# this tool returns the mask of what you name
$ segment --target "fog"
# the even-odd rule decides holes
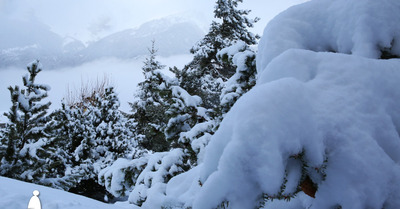
[[[128,103],[133,101],[133,96],[137,88],[137,84],[144,79],[141,69],[143,65],[144,58],[140,58],[132,60],[121,60],[112,58],[99,60],[81,65],[76,67],[70,67],[53,70],[48,70],[43,65],[43,71],[38,74],[36,81],[37,83],[50,85],[51,89],[48,93],[48,98],[52,103],[51,110],[61,107],[61,101],[67,94],[67,89],[74,91],[80,88],[82,83],[93,82],[97,79],[102,80],[105,76],[111,81],[111,85],[115,86],[117,92],[121,103],[121,110],[126,111],[130,110]],[[22,76],[28,73],[26,69],[18,69],[13,67],[0,70],[0,113],[8,111],[11,106],[10,93],[7,88],[14,85],[23,86],[22,80]],[[169,57],[156,57],[163,64],[170,67],[176,66],[180,68],[190,61],[192,55],[178,55]],[[169,71],[167,67],[164,72],[172,77],[174,75]]]
[[[172,15],[179,15],[190,18],[206,31],[213,17],[213,12],[215,1],[181,0],[117,0],[113,1],[105,0],[86,0],[82,1],[74,0],[0,0],[0,26],[14,30],[0,32],[0,37],[3,48],[7,49],[7,45],[14,46],[24,46],[24,41],[35,35],[34,31],[40,28],[53,32],[64,38],[71,37],[88,44],[113,33],[131,28],[135,28],[148,21]],[[143,59],[123,60],[108,58],[83,64],[73,67],[67,67],[49,70],[43,62],[44,70],[38,75],[37,82],[51,85],[52,89],[49,93],[49,100],[53,102],[52,109],[60,107],[60,101],[65,96],[67,87],[71,89],[79,88],[80,84],[97,78],[101,78],[105,75],[110,78],[118,91],[122,110],[129,111],[128,101],[132,101],[137,83],[143,80],[141,69],[143,65]],[[261,35],[266,25],[271,19],[282,11],[293,5],[307,1],[305,0],[244,0],[240,7],[252,10],[250,17],[260,17],[261,19],[251,31]],[[0,70],[0,113],[8,110],[11,106],[9,92],[6,88],[11,85],[17,85],[22,86],[22,76],[27,73],[26,69],[13,67]],[[178,55],[170,57],[158,58],[162,63],[169,66],[182,66],[190,61],[192,55]],[[11,34],[19,31],[32,31],[27,34]],[[57,39],[52,40],[46,40],[49,45],[56,43]],[[22,27],[30,27],[30,30],[18,30]],[[50,33],[47,37],[54,37]]]

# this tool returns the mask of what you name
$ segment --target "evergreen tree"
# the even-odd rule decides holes
[[[48,184],[49,186],[62,189],[90,197],[94,198],[93,194],[86,189],[91,188],[97,188],[99,193],[101,190],[96,183],[97,176],[95,169],[96,158],[97,154],[95,140],[95,129],[93,125],[93,109],[92,104],[87,101],[79,104],[80,105],[67,105],[64,100],[62,103],[62,108],[53,112],[49,124],[51,128],[51,138],[53,143],[53,147],[56,147],[59,159],[62,164],[59,168],[63,174]],[[101,198],[96,198],[103,201],[104,194],[100,194]],[[94,183],[92,184],[85,184],[88,182]]]
[[[259,37],[248,31],[248,28],[253,27],[253,24],[259,20],[258,18],[250,19],[246,16],[250,13],[250,10],[241,10],[237,8],[238,4],[242,2],[242,0],[217,0],[213,16],[218,19],[212,22],[210,29],[203,39],[194,46],[191,51],[195,56],[193,64],[199,65],[200,70],[208,70],[209,72],[204,73],[209,73],[215,77],[217,76],[226,79],[232,76],[236,72],[229,63],[220,63],[216,57],[218,52],[222,49],[230,46],[237,41],[242,41],[248,45],[252,45],[256,44]]]
[[[47,137],[45,130],[48,119],[47,112],[50,106],[51,102],[43,103],[41,101],[47,97],[47,91],[51,89],[49,86],[35,83],[36,76],[42,69],[41,65],[37,59],[28,65],[27,69],[29,74],[23,76],[23,83],[25,88],[21,89],[17,86],[8,88],[11,95],[12,106],[9,112],[4,114],[10,120],[6,130],[7,146],[6,155],[2,161],[1,166],[1,175],[31,181],[42,177],[42,173],[46,169],[41,165],[45,165],[47,158],[51,155],[51,151],[43,148],[49,143]]]
[[[226,114],[237,100],[245,93],[249,91],[256,83],[256,75],[257,73],[255,60],[256,56],[255,52],[250,49],[244,42],[240,41],[235,44],[220,51],[217,55],[218,59],[222,62],[227,63],[235,67],[237,72],[226,82],[226,86],[222,91],[220,98],[220,106],[222,114]],[[223,115],[220,116],[223,117]]]
[[[110,194],[98,183],[97,177],[100,170],[108,166],[119,157],[125,157],[132,149],[133,145],[129,123],[118,109],[120,104],[113,87],[110,86],[101,91],[103,93],[93,92],[90,97],[76,104],[68,105],[63,102],[61,110],[57,111],[54,115],[53,127],[55,127],[54,137],[55,141],[64,141],[58,144],[64,147],[67,153],[64,159],[65,164],[65,176],[58,181],[56,187],[60,184],[63,189],[76,193],[104,201],[103,197]]]
[[[206,121],[210,117],[208,117],[205,109],[201,107],[202,101],[200,97],[196,96],[192,96],[179,86],[175,85],[171,87],[171,89],[168,98],[170,104],[166,112],[166,117],[169,119],[164,132],[166,138],[169,142],[172,148],[181,148],[184,152],[186,154],[186,158],[190,160],[187,165],[184,163],[187,167],[191,167],[193,165],[197,163],[197,159],[196,152],[192,148],[191,143],[192,141],[182,137],[182,133],[190,131],[196,124]]]
[[[203,39],[196,44],[191,50],[194,55],[194,59],[179,72],[177,76],[180,80],[180,86],[186,90],[192,95],[197,95],[201,97],[205,108],[216,108],[219,103],[219,99],[223,86],[223,82],[227,80],[236,72],[236,68],[230,62],[222,62],[217,59],[217,53],[222,49],[230,46],[238,41],[242,41],[248,45],[255,45],[259,37],[248,31],[259,18],[249,19],[247,16],[251,10],[241,10],[237,8],[238,4],[243,0],[217,0],[215,8],[214,15],[217,20],[213,21],[208,32]]]
[[[108,165],[119,157],[123,157],[131,151],[134,145],[132,141],[132,134],[130,129],[126,128],[128,122],[119,110],[120,104],[117,95],[114,91],[114,87],[110,86],[105,88],[104,95],[96,95],[95,102],[95,108],[92,113],[95,114],[94,126],[96,135],[95,138],[95,145],[101,169]]]
[[[137,138],[139,139],[139,146],[149,150],[157,151],[165,151],[169,150],[169,144],[166,140],[164,134],[164,129],[168,121],[164,116],[167,109],[168,104],[165,104],[164,96],[168,94],[168,89],[170,86],[170,79],[163,74],[160,70],[166,66],[161,65],[156,59],[156,53],[157,51],[154,47],[154,40],[151,49],[149,49],[150,54],[144,63],[145,64],[142,69],[145,77],[144,81],[138,84],[139,89],[136,95],[136,100],[130,104],[133,114],[132,116],[137,124],[136,127]]]

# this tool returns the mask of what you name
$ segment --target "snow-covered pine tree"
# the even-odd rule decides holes
[[[85,107],[70,106],[62,102],[62,107],[54,116],[54,137],[61,142],[60,146],[63,146],[68,154],[67,163],[67,174],[71,181],[79,182],[83,178],[87,178],[93,176],[93,161],[89,160],[94,158],[93,148],[94,146],[93,139],[95,135],[92,123],[91,107],[86,104],[84,105]],[[79,168],[84,165],[85,169]]]
[[[5,155],[7,148],[6,143],[5,145],[6,139],[5,135],[6,131],[5,128],[6,124],[5,123],[3,128],[3,126],[0,126],[0,164],[2,160],[2,159]]]
[[[96,154],[98,158],[97,162],[98,166],[97,171],[109,165],[119,157],[125,157],[125,155],[132,151],[134,144],[131,130],[127,128],[127,119],[122,114],[119,109],[120,105],[119,99],[112,86],[107,86],[104,91],[104,95],[96,95],[95,97],[93,114],[95,115],[94,125],[96,134],[95,139]]]
[[[217,0],[214,12],[214,16],[218,20],[213,21],[208,34],[190,50],[195,56],[194,60],[198,60],[201,68],[206,68],[208,67],[215,68],[224,79],[231,77],[235,72],[228,63],[222,63],[217,60],[217,53],[222,49],[231,45],[235,42],[240,40],[249,45],[253,45],[257,43],[258,36],[257,36],[247,30],[255,25],[252,25],[259,20],[258,18],[250,19],[246,16],[250,13],[250,10],[244,10],[238,9],[238,3],[242,3],[242,0]],[[215,65],[217,66],[210,66]]]
[[[156,152],[169,150],[169,144],[166,140],[164,134],[164,129],[168,121],[168,119],[164,116],[168,106],[162,96],[168,94],[170,82],[170,78],[166,77],[161,71],[165,66],[156,60],[156,53],[157,51],[154,46],[154,42],[153,40],[151,49],[149,49],[150,55],[146,59],[142,68],[145,79],[144,81],[138,84],[139,89],[136,95],[135,101],[130,104],[133,113],[132,116],[137,124],[136,129],[137,136],[140,146],[146,149],[156,151]]]
[[[73,152],[71,152],[73,140],[76,139],[76,135],[74,135],[70,125],[74,118],[70,117],[71,111],[66,105],[64,101],[62,101],[62,108],[54,111],[49,116],[50,120],[47,124],[46,132],[49,136],[49,143],[45,149],[52,149],[53,157],[49,159],[49,167],[47,175],[48,179],[40,183],[54,188],[62,189],[67,191],[72,187],[76,185],[79,180],[79,176],[66,175],[70,170],[73,165]]]
[[[202,99],[203,115],[203,119],[197,121],[189,127],[193,130],[185,130],[178,134],[181,142],[190,143],[195,153],[199,154],[207,144],[211,136],[218,127],[220,122],[225,114],[241,95],[248,91],[251,87],[255,85],[255,53],[250,49],[250,45],[256,44],[258,37],[247,30],[259,19],[252,20],[246,17],[250,11],[237,9],[238,3],[243,1],[229,0],[218,0],[216,4],[214,12],[215,18],[220,19],[212,22],[208,35],[190,50],[194,55],[194,59],[180,71],[176,67],[171,70],[179,80],[179,85],[188,92],[189,95],[197,95]],[[189,115],[196,115],[198,107],[190,113],[186,112]],[[175,118],[174,121],[179,126],[179,118]],[[230,77],[230,81],[224,82],[229,79]]]
[[[163,74],[161,70],[163,67],[155,58],[154,42],[150,52],[150,57],[146,59],[145,65],[143,68],[146,80],[139,84],[139,91],[137,95],[137,100],[131,104],[134,111],[133,118],[137,124],[136,129],[137,137],[147,141],[139,142],[140,148],[136,147],[141,154],[137,155],[132,159],[119,159],[113,164],[107,167],[100,172],[99,177],[100,182],[114,195],[119,197],[129,195],[129,201],[138,205],[151,205],[154,198],[165,196],[165,190],[164,185],[174,176],[191,168],[197,161],[197,154],[192,147],[192,138],[181,136],[181,133],[190,131],[195,124],[209,120],[206,110],[200,106],[202,102],[200,96],[192,96],[179,86],[179,81],[175,78],[171,78]],[[151,131],[157,131],[157,140],[161,140],[165,144],[163,150],[154,148],[154,134],[147,134]]]
[[[97,183],[97,179],[98,171],[105,166],[103,165],[105,161],[104,158],[103,147],[97,142],[101,141],[97,139],[96,125],[101,124],[101,114],[95,114],[102,112],[95,106],[100,103],[96,101],[97,96],[94,94],[92,99],[86,100],[76,105],[69,106],[63,102],[62,108],[58,114],[59,121],[56,123],[59,128],[58,133],[65,134],[65,137],[55,135],[56,138],[62,138],[65,140],[63,145],[68,154],[65,159],[66,165],[65,176],[56,183],[61,185],[63,189],[99,200],[104,201],[104,197],[107,193],[104,188]]]
[[[166,112],[166,117],[168,118],[168,122],[166,126],[164,131],[166,139],[171,143],[171,148],[179,148],[183,149],[189,159],[188,166],[189,167],[197,162],[196,152],[192,150],[191,141],[186,138],[182,137],[182,133],[190,131],[196,124],[203,122],[209,119],[205,109],[201,107],[202,101],[200,97],[196,96],[192,96],[179,86],[175,85],[171,86],[169,94],[167,99],[170,104]]]
[[[237,100],[245,93],[249,91],[256,83],[256,74],[257,74],[255,61],[256,55],[254,51],[250,49],[248,45],[242,41],[238,41],[238,42],[229,47],[221,50],[217,55],[218,59],[223,63],[228,63],[236,68],[236,73],[227,81],[225,86],[220,97],[220,106],[222,114],[226,114]]]
[[[8,88],[10,92],[12,105],[9,112],[5,114],[9,121],[6,130],[7,148],[6,155],[2,161],[1,166],[1,175],[9,176],[13,178],[34,181],[40,179],[45,169],[46,159],[51,155],[51,151],[43,148],[49,143],[45,131],[47,120],[48,122],[47,112],[51,104],[50,102],[42,102],[46,97],[50,87],[46,85],[35,83],[36,76],[42,69],[41,63],[37,60],[27,65],[28,74],[23,77],[23,84],[25,88],[21,89],[17,86]]]
[[[243,0],[217,0],[214,12],[216,20],[212,22],[209,31],[202,40],[197,43],[191,50],[191,53],[194,54],[194,59],[182,69],[178,76],[182,87],[192,95],[197,95],[201,97],[206,108],[215,108],[219,103],[219,98],[223,85],[223,81],[227,80],[236,72],[236,68],[228,62],[222,62],[217,59],[217,53],[224,48],[229,47],[237,41],[242,41],[248,45],[253,45],[257,43],[258,37],[247,30],[254,26],[252,25],[260,19],[250,19],[246,16],[250,13],[250,10],[244,10],[238,9],[238,4]]]

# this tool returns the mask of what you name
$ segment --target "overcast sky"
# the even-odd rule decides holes
[[[171,15],[180,14],[188,14],[193,15],[198,19],[202,20],[205,25],[208,25],[212,17],[215,0],[0,0],[0,17],[23,18],[36,19],[44,23],[50,27],[52,31],[64,36],[71,36],[86,42],[125,29],[136,27],[147,21]],[[306,0],[245,0],[241,7],[252,10],[251,17],[259,16],[261,20],[255,27],[254,32],[261,34],[268,21],[278,13],[292,5],[304,2]]]
[[[145,22],[167,16],[184,14],[195,19],[207,28],[212,21],[215,0],[0,0],[0,25],[19,28],[17,23],[25,20],[29,23],[41,22],[48,26],[52,31],[64,37],[72,36],[86,43],[100,38],[106,35],[126,29],[138,27]],[[79,84],[81,79],[95,78],[101,73],[108,73],[116,82],[121,102],[123,108],[127,108],[127,101],[131,101],[135,87],[132,83],[132,79],[140,78],[142,61],[129,61],[101,60],[73,68],[59,69],[55,71],[42,71],[38,82],[49,84],[53,87],[48,97],[53,103],[52,107],[56,109],[65,93],[66,86]],[[305,0],[244,0],[241,8],[252,9],[251,17],[260,17],[261,21],[257,23],[253,31],[261,35],[268,21],[280,12],[293,5],[307,1]],[[24,69],[17,69],[11,68],[7,70],[0,69],[0,114],[10,108],[9,92],[6,88],[10,85],[20,85],[22,75],[26,73]],[[164,65],[175,66],[179,63],[184,64],[189,58],[178,57],[161,60]],[[24,39],[30,34],[10,34]],[[104,72],[100,69],[113,70]],[[134,72],[130,69],[140,69]]]

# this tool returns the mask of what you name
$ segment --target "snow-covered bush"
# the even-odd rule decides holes
[[[400,136],[400,112],[398,106],[400,102],[399,82],[400,76],[400,59],[383,60],[378,58],[392,58],[400,55],[399,38],[400,3],[394,0],[375,1],[371,0],[315,0],[289,9],[278,16],[266,27],[257,56],[257,69],[259,76],[255,87],[239,99],[226,115],[219,128],[206,147],[204,161],[197,167],[172,179],[167,186],[167,198],[183,208],[190,207],[195,209],[224,208],[307,208],[316,209],[335,208],[354,209],[375,208],[395,209],[400,207]],[[270,202],[269,199],[286,198],[289,202]]]
[[[113,195],[117,197],[129,195],[129,202],[144,208],[160,208],[165,198],[166,183],[174,176],[186,170],[184,161],[185,157],[185,154],[182,149],[173,149],[168,152],[145,153],[141,156],[133,160],[119,159],[112,165],[102,170],[99,175],[99,179]]]
[[[45,185],[70,191],[104,201],[104,197],[107,193],[105,189],[100,186],[97,181],[97,177],[100,170],[110,165],[119,157],[126,157],[136,145],[133,139],[132,134],[134,123],[123,116],[118,108],[120,104],[117,95],[112,86],[106,86],[100,91],[89,92],[90,98],[83,99],[78,103],[67,103],[63,101],[61,109],[54,111],[51,115],[51,120],[48,124],[49,137],[53,143],[49,147],[58,157],[57,161],[58,165],[56,168],[59,172],[57,178],[48,179],[39,183]]]

